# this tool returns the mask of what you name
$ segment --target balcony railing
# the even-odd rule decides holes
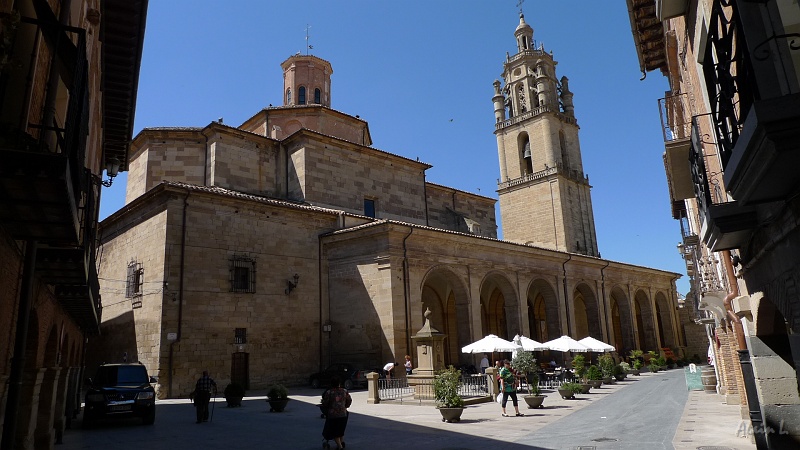
[[[589,177],[578,170],[564,168],[562,164],[558,163],[556,167],[549,167],[541,171],[536,172],[524,175],[518,178],[507,180],[502,182],[498,181],[498,190],[500,190],[519,185],[532,181],[546,178],[553,175],[559,174],[564,176],[569,179],[582,183],[589,184]]]
[[[661,120],[663,138],[665,143],[683,139],[688,139],[691,134],[691,115],[688,109],[688,96],[685,94],[678,94],[667,96],[658,100],[659,112]]]
[[[554,112],[559,115],[557,116],[566,122],[572,124],[577,124],[577,120],[564,114],[556,108],[554,108],[548,105],[541,105],[531,110],[495,124],[496,131],[516,124],[542,114],[550,112]]]

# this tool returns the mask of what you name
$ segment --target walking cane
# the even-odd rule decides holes
[[[212,408],[210,417],[209,422],[213,422],[213,417],[216,400],[217,392],[215,389],[215,393],[212,404]]]

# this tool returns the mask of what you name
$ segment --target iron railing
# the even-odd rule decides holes
[[[664,97],[658,100],[659,112],[661,120],[663,138],[665,143],[683,139],[688,139],[691,134],[691,115],[687,108],[687,102],[688,96],[685,94],[677,94]]]

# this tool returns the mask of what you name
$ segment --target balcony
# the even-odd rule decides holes
[[[724,173],[723,179],[729,192],[740,203],[750,205],[786,199],[800,188],[795,168],[800,164],[800,76],[795,69],[800,66],[800,52],[797,45],[800,26],[791,15],[783,15],[777,2],[749,2],[737,0],[715,0],[711,10],[709,34],[703,62],[703,67]]]
[[[662,126],[662,131],[665,144],[665,151],[663,157],[672,206],[673,218],[679,219],[680,211],[684,209],[683,201],[694,197],[691,169],[689,163],[691,124],[690,117],[685,109],[687,99],[685,94],[678,94],[659,99],[658,103]]]
[[[752,231],[758,224],[755,206],[747,206],[735,201],[728,201],[727,197],[717,182],[713,182],[713,191],[709,182],[709,174],[706,168],[705,160],[707,153],[714,155],[714,152],[704,152],[703,132],[700,128],[700,117],[693,119],[690,159],[695,195],[698,205],[698,211],[701,223],[700,238],[712,252],[741,247],[749,238]]]

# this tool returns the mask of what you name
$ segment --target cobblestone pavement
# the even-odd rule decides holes
[[[363,390],[351,392],[354,400],[345,439],[348,449],[376,449],[386,450],[423,448],[427,450],[573,448],[634,448],[626,445],[638,442],[641,448],[668,448],[695,449],[702,445],[713,445],[744,450],[756,449],[748,439],[735,437],[740,424],[738,407],[723,404],[719,396],[696,391],[686,392],[681,370],[653,374],[646,373],[619,383],[597,389],[574,400],[562,400],[556,392],[549,391],[542,409],[528,410],[520,399],[524,417],[501,417],[498,403],[486,403],[467,407],[459,423],[443,423],[439,412],[430,404],[387,402],[375,405],[367,404],[367,394]],[[317,407],[322,390],[293,387],[290,391],[291,402],[283,413],[270,413],[263,392],[251,391],[240,408],[227,408],[223,399],[217,399],[210,423],[194,424],[194,408],[188,400],[166,400],[157,402],[157,417],[154,425],[144,426],[137,420],[111,421],[86,430],[80,428],[80,417],[67,432],[59,449],[150,449],[154,450],[267,448],[272,449],[321,449],[323,420]],[[644,415],[636,413],[646,404],[657,404],[671,402],[674,408],[649,421],[638,420]],[[642,446],[641,436],[660,436],[659,447]],[[631,398],[644,396],[645,400],[637,407],[632,405]],[[625,421],[635,421],[638,426],[625,428]],[[619,417],[607,412],[620,411]],[[593,440],[606,437],[617,440]],[[595,423],[590,430],[586,424]]]

